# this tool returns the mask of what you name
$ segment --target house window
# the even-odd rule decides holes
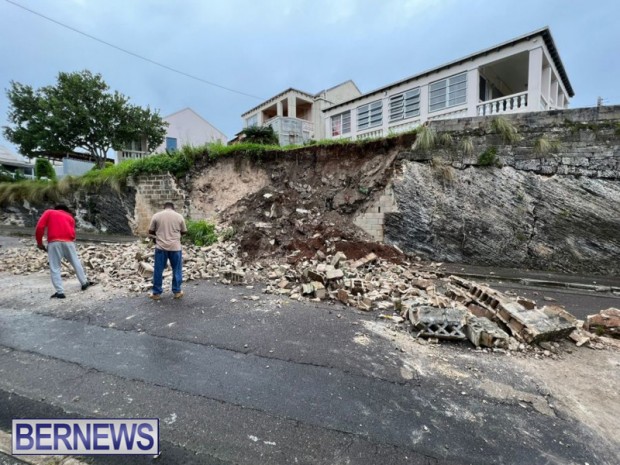
[[[357,124],[358,130],[368,129],[382,124],[382,102],[383,101],[379,100],[365,105],[363,105],[357,108]]]
[[[466,103],[467,77],[465,72],[439,81],[434,82],[430,84],[430,94],[429,111],[432,112],[446,108]]]
[[[166,137],[166,150],[169,151],[176,151],[177,149],[177,140],[176,138]]]
[[[390,122],[396,121],[419,115],[420,113],[420,89],[416,88],[400,94],[391,97],[389,105],[390,117]]]
[[[246,127],[258,126],[258,115],[256,114],[246,119]]]
[[[351,132],[351,112],[347,111],[331,117],[331,125],[332,137],[337,136]]]
[[[129,151],[136,151],[140,152],[143,151],[142,142],[141,140],[133,140],[130,142],[125,144],[124,149],[124,150]]]

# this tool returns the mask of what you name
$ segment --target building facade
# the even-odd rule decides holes
[[[146,140],[137,140],[128,145],[122,150],[117,152],[117,163],[129,159],[138,159],[146,157],[155,153],[161,153],[167,151],[174,151],[186,145],[195,146],[200,146],[205,144],[218,142],[223,144],[227,144],[227,136],[203,118],[190,108],[186,108],[163,118],[168,124],[165,141],[153,152],[148,152]]]
[[[569,100],[574,94],[573,90],[548,28],[544,28],[518,38],[402,80],[329,107],[324,110],[323,130],[327,138],[363,139],[373,137],[381,137],[410,130],[427,121],[458,117],[496,115],[568,108]]]
[[[244,127],[257,126],[271,126],[278,135],[280,146],[288,145],[301,144],[314,139],[322,139],[326,137],[323,120],[324,120],[323,110],[333,105],[358,97],[361,93],[353,81],[349,80],[331,88],[323,90],[315,94],[310,94],[296,89],[290,88],[265,101],[243,114]]]

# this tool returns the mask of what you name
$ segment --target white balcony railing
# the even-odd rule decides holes
[[[528,91],[516,94],[514,94],[491,100],[483,102],[477,105],[477,116],[483,116],[523,112],[527,111],[527,107],[528,103],[527,99]]]
[[[375,130],[356,135],[356,139],[359,140],[383,137],[383,129],[378,129],[376,130]]]
[[[133,160],[145,158],[151,155],[147,152],[130,150],[121,150],[118,154],[118,161],[119,163],[126,160]]]
[[[391,134],[397,134],[409,131],[414,129],[421,124],[419,119],[414,120],[406,122],[407,123],[396,124],[389,126],[388,131]]]
[[[281,145],[300,144],[312,139],[314,135],[314,126],[312,122],[298,118],[278,116],[276,116],[264,122],[262,126],[271,126],[278,135]]]

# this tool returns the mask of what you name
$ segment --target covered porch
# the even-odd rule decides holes
[[[313,115],[313,101],[309,98],[305,98],[300,95],[295,93],[286,95],[260,110],[260,124],[263,126],[271,126],[278,135],[279,139],[280,145],[290,145],[303,143],[313,138],[314,134],[314,125],[312,121]]]
[[[503,59],[479,66],[475,71],[477,87],[476,92],[478,102],[475,109],[475,115],[482,116],[518,113],[532,111],[541,111],[568,108],[569,96],[561,81],[561,77],[542,48],[537,48],[532,50],[522,52]]]

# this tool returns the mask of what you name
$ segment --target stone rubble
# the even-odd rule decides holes
[[[617,335],[620,313],[619,309],[608,309],[595,318],[589,319],[585,327],[561,307],[554,305],[537,308],[535,302],[519,297],[510,297],[485,286],[456,277],[441,278],[433,272],[440,264],[423,265],[417,260],[396,264],[379,258],[373,252],[357,260],[349,260],[342,251],[333,254],[317,251],[314,257],[294,264],[279,261],[243,263],[238,255],[239,247],[236,242],[221,242],[208,247],[184,246],[184,280],[215,279],[227,285],[246,285],[256,282],[264,284],[263,292],[297,300],[332,301],[364,311],[379,311],[381,318],[390,320],[399,327],[410,329],[413,334],[434,341],[441,339],[463,340],[468,339],[478,348],[522,350],[523,343],[532,344],[569,337],[579,346],[586,344],[593,348],[601,348],[605,340],[588,331],[588,326],[597,328],[612,321],[608,334]],[[134,292],[148,292],[151,288],[154,249],[150,242],[144,240],[128,243],[78,244],[78,252],[88,276],[105,287],[120,288]],[[0,271],[23,275],[48,271],[47,255],[33,247],[0,250]],[[63,263],[63,276],[67,277],[74,273],[68,264]],[[171,272],[168,268],[164,273],[164,285],[169,287]],[[259,297],[254,295],[243,298],[256,301]]]
[[[613,337],[620,337],[620,309],[614,308],[607,308],[609,309],[602,310],[597,314],[588,316],[584,325],[584,329],[591,332],[602,335],[607,335]]]

